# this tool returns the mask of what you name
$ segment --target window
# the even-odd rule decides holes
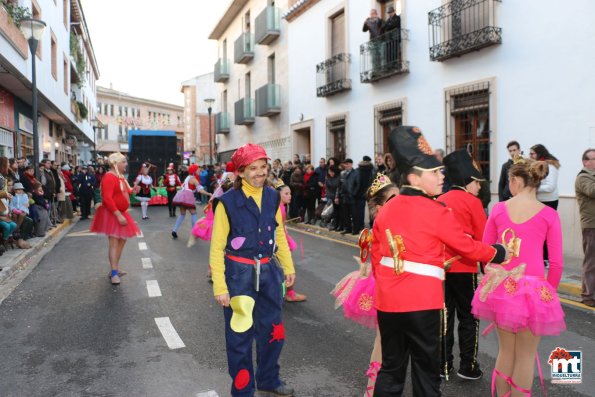
[[[32,18],[42,20],[41,11],[40,7],[39,6],[36,2],[37,1],[33,0],[32,5]],[[36,54],[39,59],[42,59],[42,46],[43,48],[42,41],[44,39],[40,39],[38,43],[38,48],[37,46]]]
[[[64,88],[64,92],[67,96],[69,92],[69,62],[68,58],[66,54],[64,54],[63,57],[63,72]]]
[[[224,39],[222,45],[222,57],[225,61],[227,58],[227,41],[228,40]]]
[[[107,124],[105,124],[104,129],[104,139],[107,140],[108,140],[108,135],[109,125]]]
[[[345,52],[346,45],[345,44],[345,14],[343,9],[330,18],[331,28],[331,57]]]
[[[119,127],[118,130],[120,138],[123,134],[123,126],[121,125],[117,126]]]
[[[490,143],[491,139],[490,120],[490,87],[488,81],[464,87],[447,91],[447,104],[450,121],[449,131],[450,137],[447,141],[453,151],[464,148],[468,149],[474,159],[481,169],[483,175],[489,180],[490,174]]]
[[[128,109],[128,107],[124,107],[124,116],[127,117],[129,116]]]
[[[403,0],[377,0],[377,3],[379,3],[380,7],[379,17],[385,20],[388,18],[388,14],[386,11],[388,7],[389,6],[393,6],[397,15],[401,15],[402,11],[402,4]]]
[[[268,57],[268,83],[271,84],[275,84],[275,54],[273,54]]]
[[[118,116],[122,116],[123,115],[123,111],[122,106],[118,106]]]
[[[251,74],[249,71],[245,76],[245,98],[251,98]]]
[[[403,124],[403,103],[399,101],[383,105],[377,106],[375,109],[375,131],[374,148],[376,153],[389,153],[388,136],[393,129]]]
[[[340,162],[346,158],[346,115],[341,115],[327,119],[327,157],[335,157]]]
[[[227,105],[228,95],[227,90],[224,90],[222,94],[222,100],[221,102],[222,106],[221,111],[223,112],[227,112]]]
[[[57,67],[58,69],[57,52],[58,48],[57,44],[57,40],[53,32],[53,31],[50,30],[51,40],[51,73],[54,79],[57,81],[58,77],[58,72]]]
[[[115,107],[112,103],[110,106],[110,116],[114,116],[114,107]]]
[[[250,12],[249,10],[245,13],[244,18],[244,31],[249,33],[251,25],[250,24]]]

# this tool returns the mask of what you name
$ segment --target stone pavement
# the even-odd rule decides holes
[[[564,268],[561,282],[559,286],[558,291],[561,296],[576,302],[587,309],[588,307],[584,305],[580,304],[581,299],[581,280],[582,258],[564,256]],[[359,236],[350,234],[341,234],[316,225],[309,225],[302,223],[288,223],[287,227],[304,231],[313,234],[346,242],[354,245],[356,249]]]

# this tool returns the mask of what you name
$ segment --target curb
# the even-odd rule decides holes
[[[358,236],[349,234],[343,235],[339,233],[330,231],[326,228],[314,225],[308,225],[301,223],[291,223],[287,224],[288,229],[292,229],[315,235],[321,235],[330,238],[348,243],[354,244],[354,247],[357,248],[358,240]],[[558,288],[558,292],[565,295],[569,298],[580,303],[582,299],[581,295],[582,287],[580,282],[576,281],[570,282],[561,282]],[[593,309],[586,306],[584,307],[586,308]]]
[[[30,259],[32,258],[41,252],[43,247],[47,246],[49,243],[58,238],[63,231],[73,226],[78,222],[78,218],[71,220],[67,220],[47,232],[46,236],[35,242],[31,248],[24,250],[19,250],[20,252],[15,258],[11,258],[11,263],[2,266],[3,269],[0,272],[0,286],[6,283],[6,281],[12,279],[19,272],[26,269],[30,263]],[[41,260],[46,253],[45,251],[39,259]]]

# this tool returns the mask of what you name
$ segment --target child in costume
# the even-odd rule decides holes
[[[370,365],[367,372],[368,380],[365,397],[371,397],[373,393],[378,370],[380,369],[381,351],[380,334],[377,327],[376,310],[374,306],[375,280],[367,261],[370,254],[372,236],[368,229],[364,229],[360,235],[359,241],[360,251],[360,270],[349,273],[339,282],[330,293],[336,298],[335,308],[342,306],[346,318],[350,319],[367,327],[376,329],[376,337],[374,341],[374,347],[370,359]],[[389,200],[399,194],[398,188],[392,183],[388,177],[382,174],[378,174],[368,191],[367,196],[370,218],[372,222],[380,208]]]
[[[145,220],[149,219],[148,214],[147,214],[149,202],[151,199],[151,188],[153,184],[153,180],[149,173],[150,169],[154,166],[146,163],[143,163],[139,174],[134,182],[134,188],[139,187],[138,192],[136,195],[136,199],[140,202],[142,215],[142,219]]]
[[[246,144],[237,149],[232,158],[237,174],[234,187],[217,199],[210,254],[215,300],[223,306],[229,374],[232,378],[231,397],[253,397],[256,389],[278,396],[293,396],[293,389],[285,385],[280,379],[278,361],[285,338],[285,333],[282,319],[283,283],[288,287],[294,284],[295,272],[284,229],[276,226],[282,224],[279,193],[266,185],[268,155],[260,145]],[[253,371],[252,345],[256,340],[258,369]]]
[[[288,244],[290,251],[294,251],[297,247],[297,245],[293,238],[288,234],[286,227],[286,222],[287,212],[286,208],[291,201],[291,191],[289,187],[284,184],[282,180],[277,181],[276,189],[280,192],[281,204],[280,208],[282,214],[283,224]],[[293,286],[287,288],[287,292],[284,299],[288,302],[303,302],[308,298],[304,295],[296,292],[295,291]]]
[[[188,170],[189,174],[185,179],[181,189],[176,194],[173,200],[173,205],[180,207],[180,214],[177,219],[171,233],[174,239],[178,238],[177,232],[185,219],[187,209],[191,214],[191,220],[192,226],[195,224],[198,218],[196,212],[196,200],[194,194],[196,192],[210,196],[212,196],[212,194],[206,191],[204,187],[198,182],[199,172],[200,170],[198,165],[192,163]]]
[[[458,321],[458,335],[460,358],[460,365],[456,375],[465,380],[476,380],[481,378],[483,374],[481,370],[477,359],[479,332],[479,321],[471,314],[471,304],[477,285],[478,262],[460,257],[451,249],[446,247],[446,258],[450,260],[445,276],[445,299],[447,318],[445,341],[445,354],[440,358],[443,360],[441,368],[448,374],[452,370],[454,358],[453,354],[455,313]],[[467,150],[463,149],[452,152],[443,158],[443,163],[452,188],[437,199],[453,210],[453,213],[463,228],[464,232],[476,240],[482,240],[484,230],[487,218],[484,211],[482,203],[478,196],[481,187],[480,182],[484,181]]]
[[[167,168],[166,174],[164,178],[164,185],[166,188],[168,200],[168,204],[169,214],[170,217],[175,217],[176,207],[173,202],[173,200],[179,187],[183,186],[180,179],[175,171],[174,163],[170,163]]]
[[[472,313],[479,319],[492,321],[498,333],[499,351],[492,377],[492,396],[495,384],[499,396],[521,395],[531,396],[535,358],[541,335],[558,335],[566,329],[564,315],[556,291],[561,279],[563,266],[562,237],[559,215],[555,210],[539,202],[536,197],[536,192],[548,171],[548,164],[542,161],[530,162],[522,160],[512,165],[509,171],[509,185],[513,198],[494,206],[487,223],[483,239],[487,243],[501,242],[508,245],[515,255],[510,262],[502,265],[488,264],[485,268],[485,275],[472,300]],[[550,263],[547,279],[544,274],[543,257],[543,242],[547,244]]]
[[[442,165],[433,155],[433,151],[418,127],[400,126],[389,133],[389,146],[404,183],[398,196],[386,203],[379,211],[374,221],[372,243],[372,268],[376,283],[375,301],[382,348],[382,365],[377,377],[374,392],[374,397],[399,396],[403,393],[409,360],[412,364],[411,376],[414,396],[440,397],[440,325],[441,311],[444,307],[444,245],[448,246],[461,256],[478,261],[502,263],[509,254],[504,246],[497,244],[491,246],[474,240],[464,232],[451,210],[433,199],[442,192],[443,179]]]
[[[111,170],[102,177],[101,188],[102,201],[91,224],[90,231],[108,236],[109,251],[108,255],[111,268],[110,279],[113,285],[120,285],[120,276],[127,274],[119,269],[120,258],[127,239],[141,234],[135,222],[128,212],[129,204],[129,194],[133,192],[123,175],[127,165],[126,157],[120,153],[114,153],[109,156],[108,160]],[[136,191],[141,188],[137,186]]]

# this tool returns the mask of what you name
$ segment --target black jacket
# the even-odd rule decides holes
[[[382,34],[383,28],[383,23],[382,19],[378,18],[376,21],[372,21],[369,17],[364,23],[362,31],[364,32],[368,32],[369,30],[369,36],[370,40],[372,40],[376,38]]]
[[[373,181],[374,177],[374,167],[371,161],[363,161],[358,164],[358,179],[359,177],[358,189],[356,197],[360,199],[366,197],[366,193],[368,189],[371,185]]]
[[[310,198],[314,198],[318,197],[319,193],[320,187],[318,184],[319,180],[318,176],[316,173],[312,173],[308,180],[305,184],[305,192],[304,190],[305,197]]]
[[[359,189],[359,181],[358,170],[353,169],[350,171],[342,171],[340,179],[341,180],[340,187],[340,203],[345,204],[354,203]]]
[[[508,173],[510,168],[513,164],[512,158],[510,159],[502,165],[498,187],[498,191],[499,201],[505,201],[512,197],[509,187],[508,180]]]
[[[400,39],[401,21],[399,16],[395,14],[394,16],[388,18],[384,24],[383,29],[383,33],[391,32],[396,30],[397,35],[396,36],[397,39]]]
[[[335,176],[331,178],[328,174],[327,174],[325,182],[326,196],[327,200],[330,201],[334,200],[337,196],[340,183],[340,179],[339,175],[335,174]]]

